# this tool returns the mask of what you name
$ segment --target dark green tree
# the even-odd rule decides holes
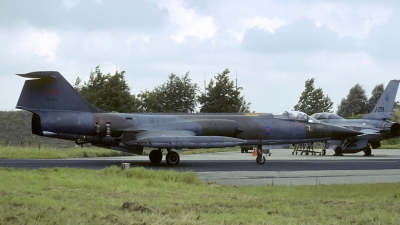
[[[311,78],[305,82],[305,89],[302,93],[297,104],[294,106],[294,110],[303,112],[309,115],[320,112],[331,112],[332,107],[333,103],[329,97],[330,96],[324,96],[323,92],[321,88],[315,89],[314,84],[314,78]]]
[[[358,115],[359,114],[363,114],[367,113],[367,105],[368,101],[364,90],[361,85],[357,84],[355,86],[351,88],[348,95],[347,94],[347,98],[343,98],[341,102],[338,106],[337,114],[342,117],[347,118]]]
[[[79,77],[76,80],[75,87],[80,94],[89,102],[99,108],[107,111],[128,112],[137,112],[138,103],[135,97],[130,95],[130,89],[125,80],[124,75],[125,71],[120,72],[116,71],[114,75],[108,74],[103,74],[97,65],[95,72],[91,72],[90,77],[88,82],[84,82],[84,84],[80,86],[81,80]]]
[[[171,112],[178,112],[187,113],[194,112],[197,105],[197,94],[199,89],[197,84],[191,82],[191,80],[189,77],[189,71],[183,77],[179,77],[174,74],[169,75],[169,80],[160,86],[157,91],[161,94],[164,100],[164,104],[166,111]]]
[[[156,90],[150,91],[146,90],[143,92],[142,90],[141,93],[137,95],[141,103],[140,104],[139,110],[142,112],[165,112],[164,106],[163,104],[164,100],[161,94],[159,94]]]
[[[212,79],[206,88],[206,93],[202,93],[198,98],[199,102],[201,106],[200,112],[207,113],[223,113],[221,112],[230,113],[238,113],[249,112],[249,108],[251,103],[247,103],[244,98],[241,94],[242,87],[235,87],[234,82],[229,79],[228,75],[230,72],[227,68],[226,70],[214,77],[216,82]]]
[[[364,113],[368,113],[371,112],[381,96],[384,91],[384,85],[382,84],[377,84],[372,91],[371,96],[368,101],[366,108],[366,112]]]
[[[152,92],[147,90],[138,95],[139,98],[142,103],[141,109],[145,112],[174,112],[187,113],[194,112],[197,105],[197,96],[198,88],[197,84],[193,83],[189,77],[189,71],[184,76],[180,77],[172,73],[167,81],[161,85],[154,88]]]

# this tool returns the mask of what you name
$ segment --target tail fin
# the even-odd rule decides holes
[[[34,79],[25,81],[25,83],[18,101],[16,108],[34,112],[42,110],[65,110],[87,112],[105,112],[97,108],[89,103],[81,96],[78,93],[65,79],[59,72],[53,71],[40,71],[38,72],[33,72],[25,74],[16,74],[22,77],[29,78],[34,78]]]
[[[384,120],[386,119],[391,120],[393,112],[393,108],[395,101],[400,80],[391,80],[382,94],[380,98],[373,109],[370,113],[363,117],[365,119],[375,119]]]

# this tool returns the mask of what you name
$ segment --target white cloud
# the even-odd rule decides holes
[[[173,0],[168,2],[160,1],[159,6],[167,8],[169,12],[169,20],[172,25],[176,27],[176,31],[174,35],[171,35],[171,38],[177,42],[180,43],[185,41],[185,37],[190,36],[194,36],[202,40],[206,38],[211,38],[215,36],[217,29],[211,16],[204,16],[197,12],[193,9],[188,9],[183,6],[181,0]]]
[[[68,9],[70,9],[74,7],[80,3],[82,1],[80,0],[63,0],[63,2],[62,2],[64,6]]]
[[[303,10],[304,15],[313,20],[316,21],[317,26],[326,25],[340,36],[344,36],[361,39],[367,37],[373,27],[382,25],[388,21],[391,15],[393,10],[383,6],[346,3],[333,3],[320,2],[308,5],[303,5]]]
[[[245,33],[244,31],[240,32],[236,32],[231,29],[228,29],[227,32],[232,35],[233,35],[234,38],[240,42],[243,40],[244,33]]]
[[[242,24],[246,27],[244,28],[256,28],[265,30],[271,32],[269,33],[274,33],[275,30],[284,25],[287,25],[286,21],[278,19],[277,18],[273,19],[272,20],[264,17],[258,16],[255,17],[251,19],[241,19]]]
[[[228,33],[231,33],[235,38],[236,39],[241,42],[243,39],[244,34],[247,29],[256,28],[261,30],[265,30],[271,33],[274,33],[276,29],[281,28],[279,27],[287,25],[286,21],[275,18],[276,19],[269,19],[265,17],[262,17],[257,15],[251,19],[243,18],[239,19],[242,26],[241,31],[237,32],[228,29]]]
[[[53,61],[56,57],[56,53],[58,48],[61,43],[61,38],[57,33],[42,29],[30,28],[24,28],[13,33],[12,31],[13,35],[7,37],[5,43],[13,43],[5,48],[11,48],[10,50],[16,58],[25,57],[33,57],[47,60],[48,61]]]

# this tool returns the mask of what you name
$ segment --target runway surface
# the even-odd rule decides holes
[[[114,165],[119,166],[123,163],[130,163],[130,167],[143,167],[157,170],[161,169],[165,170],[172,169],[179,171],[193,171],[205,182],[210,182],[237,186],[252,185],[318,185],[352,183],[367,183],[400,182],[400,150],[373,150],[374,156],[366,157],[361,153],[337,157],[330,155],[334,152],[329,149],[326,156],[314,155],[292,155],[292,150],[286,149],[271,149],[272,155],[267,157],[264,165],[258,165],[255,161],[255,157],[249,153],[231,152],[185,155],[181,155],[181,160],[178,166],[173,167],[166,165],[164,159],[160,164],[156,165],[149,162],[148,156],[97,158],[64,159],[50,160],[22,159],[0,159],[0,167],[25,168],[29,169],[63,167],[94,169],[101,169]]]

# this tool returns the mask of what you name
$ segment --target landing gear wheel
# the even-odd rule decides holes
[[[178,153],[173,151],[170,151],[166,156],[166,160],[167,164],[172,165],[177,165],[179,163],[180,159],[180,157]]]
[[[321,155],[326,155],[326,150],[324,149],[323,148],[320,154]]]
[[[257,156],[256,160],[257,164],[264,164],[265,162],[265,157],[262,155],[258,155],[260,156]]]
[[[162,156],[162,151],[160,150],[152,150],[149,155],[149,158],[152,163],[157,164],[161,162],[163,155]]]
[[[342,152],[342,150],[340,146],[337,146],[334,148],[335,154],[333,155],[338,156],[342,156],[341,150]]]
[[[368,147],[364,150],[364,156],[371,156],[371,149],[372,148]]]

